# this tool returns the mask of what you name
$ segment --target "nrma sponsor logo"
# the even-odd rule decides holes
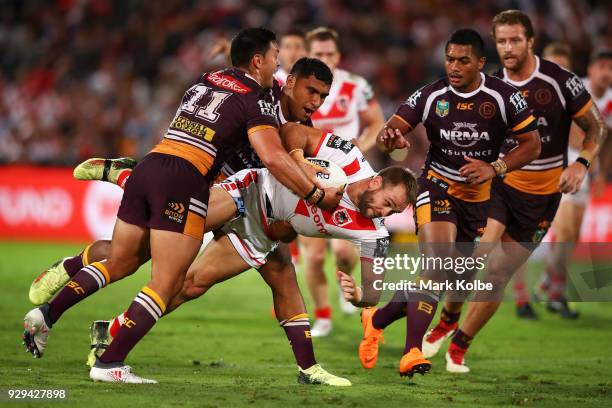
[[[451,142],[455,145],[461,147],[471,147],[481,140],[490,141],[489,133],[485,131],[479,132],[475,123],[459,122],[453,122],[454,127],[452,130],[444,129],[440,129],[440,136],[442,140],[446,140]]]

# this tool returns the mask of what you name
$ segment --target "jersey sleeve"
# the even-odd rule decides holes
[[[376,174],[359,149],[351,141],[345,140],[331,133],[325,133],[322,137],[316,150],[313,155],[316,157],[326,159],[334,162],[343,169],[348,178],[348,182],[352,183],[370,177]]]
[[[580,117],[587,112],[594,102],[582,81],[575,73],[559,68],[559,81],[562,93],[565,99],[567,112],[574,118]]]
[[[537,122],[532,110],[527,101],[520,91],[511,85],[505,84],[508,87],[503,94],[503,101],[507,119],[507,126],[513,135],[518,135],[532,131],[537,130]]]
[[[375,258],[382,258],[386,257],[390,244],[390,238],[388,232],[384,226],[376,231],[376,236],[369,237],[353,241],[360,249],[360,256],[362,260],[365,260],[374,263]]]
[[[358,97],[357,102],[357,108],[360,113],[368,109],[368,105],[374,98],[374,92],[372,87],[370,83],[365,79],[361,78]]]
[[[426,87],[422,87],[409,96],[403,104],[398,109],[393,115],[403,121],[410,126],[411,129],[415,128],[422,120],[424,111],[424,107],[427,97],[424,95],[426,91]]]
[[[264,92],[253,92],[245,95],[245,101],[244,99],[246,119],[246,128],[249,135],[256,131],[267,128],[278,128],[278,124],[275,104],[271,94]]]

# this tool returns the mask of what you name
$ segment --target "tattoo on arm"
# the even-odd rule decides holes
[[[584,143],[585,147],[589,144],[594,143],[599,149],[603,144],[607,136],[607,129],[600,112],[595,105],[592,105],[585,114],[575,119],[574,120],[579,127],[584,131],[585,135]]]

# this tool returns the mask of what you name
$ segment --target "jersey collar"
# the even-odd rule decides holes
[[[484,86],[485,82],[485,75],[481,72],[480,71],[481,79],[481,83],[478,88],[471,92],[467,93],[463,93],[459,92],[452,87],[453,86],[449,84],[448,88],[454,93],[459,96],[463,98],[469,98],[475,95],[479,92],[481,91]]]
[[[522,81],[514,81],[509,78],[507,72],[506,68],[503,68],[503,76],[504,76],[503,80],[508,83],[516,87],[521,87],[525,85],[531,81],[536,75],[539,72],[540,68],[540,60],[538,56],[534,56],[536,60],[536,65],[534,70],[528,78]]]

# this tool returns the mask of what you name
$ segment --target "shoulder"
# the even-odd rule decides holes
[[[415,108],[419,103],[423,103],[433,94],[442,94],[448,91],[447,83],[444,78],[442,78],[436,81],[425,85],[415,91],[404,101],[403,105],[407,105],[411,108]]]

